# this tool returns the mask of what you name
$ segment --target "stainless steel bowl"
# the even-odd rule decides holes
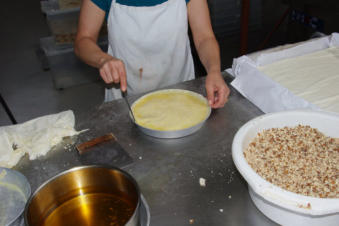
[[[26,202],[29,197],[31,193],[31,188],[29,183],[26,177],[22,174],[17,171],[11,169],[0,167],[0,195],[1,199],[0,204],[0,225],[6,225],[4,226],[14,225],[18,225],[21,221],[20,217],[24,210]]]
[[[100,166],[83,166],[76,167],[61,173],[47,181],[37,189],[27,202],[24,215],[26,226],[42,226],[65,225],[69,226],[76,225],[117,225],[135,226],[139,224],[140,192],[136,181],[127,173],[117,168]]]
[[[194,133],[200,129],[204,124],[209,117],[211,113],[211,108],[208,104],[209,107],[208,112],[205,119],[199,123],[191,127],[185,129],[179,130],[165,131],[161,130],[157,130],[144,127],[135,122],[130,114],[131,119],[140,131],[141,131],[145,134],[153,137],[162,138],[178,138],[190,135]],[[132,105],[132,109],[135,104],[143,98],[144,98],[155,93],[160,92],[177,91],[189,93],[189,94],[197,97],[203,101],[207,101],[205,97],[200,94],[191,91],[178,89],[163,89],[165,90],[161,90],[149,93],[139,98],[135,101],[134,101]]]

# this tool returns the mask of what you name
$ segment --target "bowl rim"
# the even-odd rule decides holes
[[[339,114],[329,112],[309,110],[291,110],[279,112],[269,113],[257,117],[244,124],[237,132],[233,140],[232,147],[232,157],[236,167],[253,191],[267,201],[285,209],[292,210],[298,213],[316,216],[339,213],[339,198],[319,198],[302,195],[286,190],[267,181],[254,171],[250,165],[249,165],[244,157],[242,144],[243,138],[247,133],[249,129],[266,119],[288,115],[313,114],[322,117],[329,117],[339,121]],[[310,203],[311,208],[307,207]]]
[[[188,93],[200,99],[205,102],[206,102],[208,108],[208,112],[205,118],[200,122],[190,127],[178,130],[161,130],[153,129],[146,127],[143,126],[134,121],[130,112],[129,111],[129,116],[133,123],[138,127],[139,127],[145,132],[149,135],[152,134],[157,133],[159,134],[159,138],[167,138],[167,136],[170,138],[175,138],[182,137],[181,133],[182,134],[186,134],[183,136],[189,135],[190,131],[195,132],[195,128],[199,127],[200,128],[202,124],[204,124],[209,117],[210,117],[212,110],[211,106],[208,103],[207,99],[202,94],[192,91],[184,89],[161,89],[159,90],[153,91],[141,96],[132,103],[131,108],[132,110],[136,103],[140,101],[148,96],[158,93],[169,92],[173,92]],[[178,136],[174,135],[178,133]]]
[[[135,218],[135,215],[137,215],[140,208],[141,202],[141,194],[140,189],[135,179],[127,172],[126,171],[114,166],[102,165],[82,165],[80,166],[76,166],[71,168],[67,170],[65,170],[59,173],[42,183],[31,195],[27,201],[24,210],[24,221],[25,225],[29,225],[28,222],[28,209],[30,204],[32,200],[40,190],[44,188],[46,185],[60,177],[68,173],[70,173],[78,170],[92,168],[102,168],[112,170],[117,170],[129,179],[135,187],[137,192],[138,198],[137,204],[135,210],[133,214],[130,218],[128,222],[126,222],[127,226],[129,222]]]

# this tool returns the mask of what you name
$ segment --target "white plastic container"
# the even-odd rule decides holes
[[[53,36],[56,44],[61,45],[73,44],[76,35],[80,10],[80,0],[45,0],[40,2],[41,4],[41,10],[46,16],[48,26],[52,36]],[[101,29],[99,36],[107,36],[107,25],[105,21]]]
[[[285,190],[268,182],[256,173],[247,162],[242,152],[247,148],[249,144],[257,135],[257,133],[270,128],[280,128],[287,126],[308,125],[319,130],[326,135],[336,138],[339,138],[339,116],[338,114],[304,110],[288,111],[266,114],[251,120],[241,127],[235,135],[232,146],[232,154],[233,160],[238,170],[248,183],[250,196],[259,210],[269,218],[279,224],[284,225],[291,225],[296,226],[301,225],[314,226],[318,225],[325,226],[339,226],[339,198],[318,198],[301,195]]]

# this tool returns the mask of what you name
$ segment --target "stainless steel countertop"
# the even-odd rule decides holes
[[[149,204],[151,212],[151,225],[171,226],[176,225],[202,225],[206,226],[221,225],[276,225],[261,213],[253,204],[248,193],[247,184],[236,170],[232,160],[231,150],[233,137],[239,128],[249,120],[263,113],[231,87],[231,94],[228,102],[224,108],[212,111],[211,116],[200,130],[189,136],[176,139],[166,139],[154,138],[143,134],[133,125],[128,116],[128,109],[123,99],[103,104],[86,113],[76,116],[76,126],[77,130],[89,128],[89,132],[79,135],[78,142],[82,141],[111,132],[118,138],[118,142],[134,160],[134,162],[122,168],[130,173],[137,181],[144,196]],[[59,172],[79,163],[71,161],[75,151],[74,147],[71,151],[53,150],[54,153],[63,153],[62,155],[52,154],[46,157],[44,165],[24,160],[16,168],[27,176],[34,190],[45,180]],[[204,82],[206,78],[199,78],[194,80],[178,84],[168,88],[175,88],[191,90],[206,96]],[[60,164],[49,164],[48,158],[60,158]],[[199,186],[199,178],[204,178],[206,182],[206,187]],[[128,97],[131,103],[142,95]]]

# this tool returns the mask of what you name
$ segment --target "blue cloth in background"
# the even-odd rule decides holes
[[[136,7],[146,7],[153,6],[164,3],[165,2],[169,0],[116,0],[116,2],[122,5],[124,5]],[[93,3],[106,12],[106,19],[107,19],[109,12],[111,6],[112,0],[92,0]],[[190,0],[185,0],[187,4]]]

